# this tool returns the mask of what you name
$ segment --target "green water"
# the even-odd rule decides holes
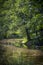
[[[34,55],[36,56],[32,55],[34,56],[31,55],[34,54],[33,52],[29,50],[28,52],[26,48],[26,50],[21,48],[16,48],[15,46],[15,48],[8,46],[10,47],[6,46],[0,45],[0,65],[43,65],[43,55],[38,55],[40,56]],[[38,54],[39,53],[35,50],[33,51],[36,53]],[[43,53],[42,51],[41,53]],[[21,53],[21,51],[22,51],[22,52]],[[35,52],[35,51],[36,51],[37,52]],[[31,54],[31,52],[32,52],[32,53]]]

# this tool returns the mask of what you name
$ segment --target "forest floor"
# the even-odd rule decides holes
[[[4,40],[0,40],[0,43],[9,43],[20,42],[24,40],[22,39],[2,39]]]

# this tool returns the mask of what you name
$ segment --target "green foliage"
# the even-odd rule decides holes
[[[11,31],[11,33],[17,31],[18,28],[21,32],[19,33],[22,33],[23,36],[24,31],[25,33],[24,25],[21,23],[26,22],[27,23],[26,26],[33,30],[35,25],[35,29],[39,29],[40,24],[43,20],[43,15],[41,14],[39,9],[41,8],[42,10],[42,1],[38,1],[34,0],[36,1],[32,0],[33,1],[29,0],[21,0],[23,1],[19,0],[18,1],[16,0],[0,0],[1,5],[0,8],[0,14],[1,12],[0,17],[0,33],[1,37],[6,36],[8,36]],[[27,33],[24,34],[25,36],[26,34]],[[18,26],[21,25],[20,27]],[[22,28],[22,32],[21,30]],[[41,3],[40,4],[40,2],[41,2]],[[41,17],[41,18],[40,19],[40,17]]]
[[[28,39],[30,34],[30,38],[34,39],[33,38],[35,39],[39,34],[40,37],[41,35],[41,38],[39,38],[43,40],[43,38],[41,34],[43,34],[43,33],[40,32],[39,31],[37,36],[37,32],[35,31],[40,30],[41,27],[43,30],[43,1],[41,0],[36,1],[38,0],[17,0],[19,1],[15,0],[0,0],[0,39],[9,38],[9,35],[10,37],[13,33],[17,33],[17,34],[22,36],[23,39],[25,37],[26,39],[28,35]],[[29,32],[27,36],[26,29],[27,28]],[[35,33],[34,34],[34,32],[35,32]],[[34,41],[33,40],[33,42],[34,42]],[[40,41],[40,43],[41,43],[41,42]]]

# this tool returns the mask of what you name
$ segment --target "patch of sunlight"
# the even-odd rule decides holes
[[[28,42],[27,41],[27,39],[25,38],[24,37],[22,43]]]
[[[20,30],[18,30],[17,29],[16,34],[20,34]]]

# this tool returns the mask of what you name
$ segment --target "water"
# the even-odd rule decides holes
[[[29,49],[19,48],[14,46],[4,45],[0,44],[0,65],[33,65],[31,64],[36,65],[43,65],[43,52],[39,50],[35,50]]]

